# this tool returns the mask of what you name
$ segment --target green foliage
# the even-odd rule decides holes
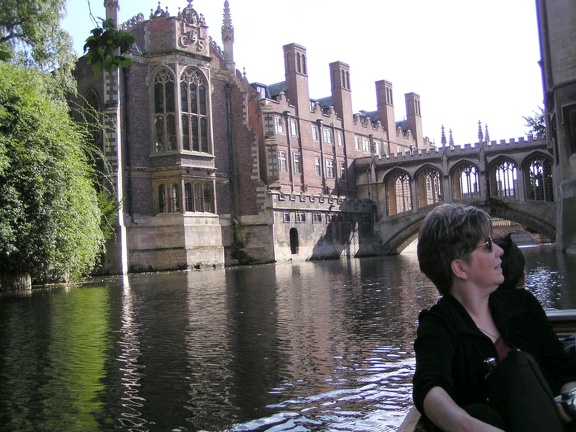
[[[2,0],[0,10],[0,61],[9,61],[14,64],[19,64],[40,69],[44,71],[53,71],[66,85],[70,85],[71,75],[70,75],[75,59],[71,36],[60,27],[60,23],[65,13],[66,0]]]
[[[91,31],[92,36],[88,37],[84,46],[84,52],[88,59],[88,63],[92,64],[94,73],[98,76],[103,70],[109,72],[115,70],[120,67],[128,67],[132,65],[133,61],[123,55],[128,52],[135,41],[135,36],[128,32],[121,30],[117,30],[113,19],[102,20],[102,27],[97,27]]]
[[[118,214],[119,206],[116,200],[115,187],[111,180],[109,174],[112,173],[112,168],[103,152],[104,142],[106,138],[105,129],[103,122],[103,113],[99,111],[97,107],[91,105],[94,102],[80,97],[79,102],[75,99],[69,100],[68,103],[75,119],[83,128],[86,133],[84,141],[84,149],[88,162],[94,171],[95,177],[95,182],[98,192],[98,200],[101,217],[100,227],[106,240],[114,238],[116,234],[116,221]]]
[[[70,118],[65,100],[55,97],[52,88],[56,85],[54,75],[7,64],[0,64],[0,171],[0,274],[13,274],[30,273],[35,282],[73,280],[86,274],[93,269],[103,248],[104,237],[100,227],[101,217],[92,169],[87,159],[88,152],[83,144],[88,138],[88,132]]]
[[[538,111],[534,111],[532,117],[525,116],[522,118],[526,121],[525,125],[528,129],[527,135],[535,135],[546,136],[546,126],[545,115],[543,107],[538,107]]]

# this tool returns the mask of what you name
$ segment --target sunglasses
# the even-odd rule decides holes
[[[494,251],[493,250],[493,241],[491,237],[489,235],[487,238],[487,241],[481,244],[472,249],[469,253],[470,253],[477,249],[484,247],[490,252]]]

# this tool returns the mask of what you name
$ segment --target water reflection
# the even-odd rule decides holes
[[[419,272],[414,252],[409,251],[401,256],[324,262],[284,264],[199,272],[181,272],[102,279],[76,288],[35,291],[32,295],[0,297],[0,431],[88,430],[93,431],[212,431],[395,430],[411,404],[411,378],[414,366],[412,348],[418,312],[436,301],[437,291]],[[576,306],[573,284],[576,271],[576,257],[555,253],[552,248],[526,248],[529,287],[547,307],[568,308]]]
[[[576,308],[576,254],[566,254],[554,250],[553,245],[547,245],[536,247],[524,247],[521,249],[526,259],[526,267],[527,275],[526,288],[536,295],[544,307],[559,309],[565,309]]]

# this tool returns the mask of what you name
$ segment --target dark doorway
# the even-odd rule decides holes
[[[298,254],[299,250],[299,243],[298,232],[296,228],[291,228],[290,231],[290,245],[291,253],[294,254]]]

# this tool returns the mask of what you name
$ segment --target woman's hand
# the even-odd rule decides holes
[[[485,423],[471,416],[464,410],[456,404],[443,388],[439,387],[433,387],[429,391],[424,400],[424,411],[428,418],[437,426],[442,430],[453,431],[495,432],[505,432],[500,429]]]
[[[559,413],[560,417],[564,423],[568,423],[572,421],[576,418],[576,394],[575,394],[569,399],[570,403],[569,405],[558,403],[556,403],[557,409]],[[569,393],[576,393],[576,388],[576,382],[570,382],[561,387],[562,394]]]
[[[563,405],[559,403],[555,403],[560,417],[564,423],[569,423],[574,420],[572,416],[575,414],[569,415],[565,410]]]

